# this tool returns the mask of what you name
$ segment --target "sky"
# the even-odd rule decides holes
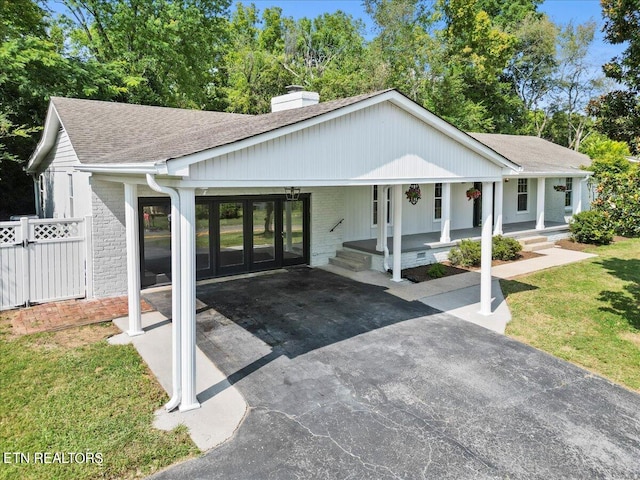
[[[596,22],[596,37],[590,49],[591,62],[598,67],[603,64],[622,51],[624,47],[607,44],[603,39],[602,28],[604,24],[602,17],[599,0],[546,0],[538,7],[539,11],[546,13],[555,24],[566,25],[572,20],[574,24],[580,24],[592,20]],[[272,6],[280,6],[283,10],[283,14],[294,18],[307,17],[314,17],[325,12],[330,13],[340,10],[364,21],[367,26],[367,38],[371,38],[373,34],[370,19],[364,10],[361,0],[243,0],[242,4],[254,3],[258,9],[262,10]]]

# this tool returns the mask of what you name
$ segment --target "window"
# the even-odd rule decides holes
[[[379,190],[378,185],[374,185],[373,188],[372,198],[373,210],[373,221],[372,223],[374,226],[378,224],[378,220],[379,196]],[[390,225],[391,223],[391,216],[392,212],[391,205],[391,187],[387,191],[387,224]]]
[[[434,220],[441,220],[442,216],[442,183],[436,183],[434,187]]]
[[[528,212],[528,179],[518,179],[517,194],[517,212]]]
[[[572,202],[573,178],[569,177],[567,177],[565,181],[566,190],[565,191],[565,207],[570,207],[572,206]]]

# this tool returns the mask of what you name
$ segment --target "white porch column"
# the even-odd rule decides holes
[[[376,251],[384,251],[384,241],[386,218],[385,208],[386,206],[386,191],[385,187],[381,185],[377,185],[377,219],[376,217],[377,225],[377,234]]]
[[[451,241],[450,234],[451,210],[451,183],[442,183],[442,197],[441,220],[441,232],[440,243],[446,243]]]
[[[391,187],[387,186],[382,186],[380,189],[385,200],[379,208],[381,211],[379,219],[380,223],[382,226],[381,230],[382,242],[383,262],[383,266],[384,272],[389,272],[389,267],[388,260],[389,262],[388,235],[388,223],[387,225],[388,209],[387,196]]]
[[[492,251],[492,230],[493,216],[492,212],[493,208],[493,182],[483,182],[482,189],[482,217],[481,252],[481,273],[480,306],[480,315],[491,315],[491,305],[492,295],[491,288],[492,282],[491,273]]]
[[[495,192],[494,199],[495,197],[494,213],[495,215],[493,235],[503,235],[503,200],[504,180],[499,181],[495,182]]]
[[[178,188],[180,200],[180,227],[182,254],[181,261],[181,275],[182,289],[180,293],[181,299],[181,318],[182,366],[182,400],[179,408],[181,412],[201,407],[196,397],[196,307],[195,303],[196,249],[195,188]]]
[[[134,336],[139,335],[144,333],[141,323],[140,290],[140,263],[139,240],[138,204],[137,191],[137,184],[124,183],[125,195],[125,216],[127,265],[128,287],[128,309],[129,323],[128,336]]]
[[[544,216],[545,206],[545,178],[537,178],[537,197],[536,220],[536,230],[543,230],[545,227],[545,220]]]
[[[402,244],[402,207],[403,193],[402,191],[403,185],[393,185],[393,281],[398,282],[402,280],[401,276]]]
[[[573,215],[580,213],[582,210],[582,185],[584,180],[578,176],[577,178],[573,178],[572,187],[573,188],[572,193],[572,204],[573,208],[572,211]]]

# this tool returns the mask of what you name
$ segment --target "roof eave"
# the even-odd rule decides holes
[[[76,166],[75,169],[82,172],[92,173],[121,174],[129,175],[134,174],[162,174],[166,173],[166,168],[163,168],[163,164],[149,163],[122,163],[120,164],[84,164]]]
[[[38,168],[46,157],[55,144],[58,132],[62,124],[58,114],[52,101],[50,100],[43,130],[42,136],[31,156],[30,156],[25,169],[28,173],[36,173],[44,169]]]

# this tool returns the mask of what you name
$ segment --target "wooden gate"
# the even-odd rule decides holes
[[[88,263],[91,234],[91,217],[64,219],[35,219],[23,218],[17,222],[0,222],[0,310],[52,301],[90,296],[91,286],[90,261]]]

